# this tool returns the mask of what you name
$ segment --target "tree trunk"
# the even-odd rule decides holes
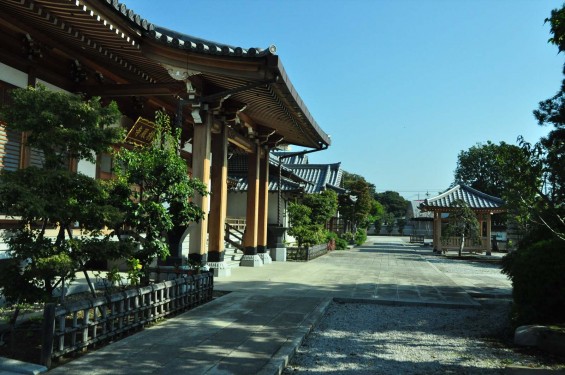
[[[465,240],[465,236],[464,233],[461,237],[461,241],[459,249],[458,256],[460,257],[462,256],[462,252],[464,247]]]

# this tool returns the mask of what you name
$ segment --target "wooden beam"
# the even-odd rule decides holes
[[[94,96],[112,97],[129,96],[158,96],[167,95],[171,96],[176,95],[186,94],[186,86],[183,82],[164,83],[151,83],[129,84],[106,84],[98,86],[80,86],[78,90]]]
[[[242,149],[246,152],[250,154],[255,152],[255,143],[251,140],[241,135],[231,128],[228,128],[228,141],[233,144]]]

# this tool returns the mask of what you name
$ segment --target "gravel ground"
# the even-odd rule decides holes
[[[308,336],[288,367],[284,370],[284,374],[330,374],[334,375],[373,374],[502,374],[507,366],[523,366],[539,368],[559,368],[563,366],[550,361],[545,357],[539,357],[512,348],[508,318],[510,303],[502,299],[481,300],[482,308],[448,308],[413,306],[393,306],[374,304],[332,304],[316,329]],[[452,264],[451,271],[457,273],[491,273],[495,278],[499,273],[499,267],[488,264],[482,267],[457,261]],[[441,267],[447,267],[450,260],[441,261]]]

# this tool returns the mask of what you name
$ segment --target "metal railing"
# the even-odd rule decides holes
[[[178,278],[139,288],[127,290],[104,297],[88,299],[65,305],[46,304],[43,317],[43,336],[42,343],[41,364],[50,367],[51,360],[83,349],[94,344],[112,339],[116,336],[138,329],[149,323],[166,316],[190,309],[212,299],[213,291],[213,273],[206,272],[201,274]]]

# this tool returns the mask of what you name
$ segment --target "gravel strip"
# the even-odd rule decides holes
[[[374,304],[332,303],[319,324],[299,347],[293,360],[284,371],[285,375],[306,373],[311,374],[353,375],[362,374],[504,374],[504,369],[509,366],[522,366],[538,368],[559,368],[559,365],[548,363],[534,356],[516,351],[509,342],[511,335],[508,318],[511,306],[508,301],[484,299],[481,308],[450,308],[415,306],[393,306]],[[474,263],[433,256],[424,257],[447,275],[470,275],[503,279],[499,265]]]

